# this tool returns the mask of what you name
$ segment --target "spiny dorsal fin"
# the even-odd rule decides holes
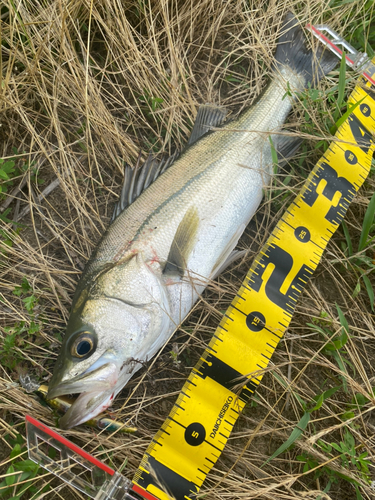
[[[170,249],[166,265],[164,269],[164,274],[171,274],[175,275],[178,274],[183,276],[186,270],[187,262],[196,242],[196,238],[200,222],[197,207],[191,206],[187,211],[184,216],[178,227]]]
[[[133,168],[128,165],[125,166],[124,181],[119,200],[115,205],[111,223],[116,219],[119,214],[135,201],[136,198],[168,168],[170,167],[179,156],[181,152],[177,151],[172,156],[164,156],[160,159],[155,158],[151,153],[147,158],[145,162],[141,165],[141,156],[139,155],[136,166]],[[227,110],[223,107],[210,104],[206,104],[199,107],[196,119],[187,146],[194,144],[194,143],[213,128],[222,124],[227,114]]]
[[[164,156],[160,159],[155,158],[151,153],[147,158],[145,162],[141,165],[141,156],[139,155],[136,166],[133,168],[126,164],[124,174],[124,181],[119,200],[115,205],[111,221],[111,223],[116,219],[119,214],[135,201],[145,189],[146,189],[163,173],[167,170],[178,157],[181,152],[177,151],[170,156]]]
[[[227,115],[227,111],[224,107],[211,104],[203,104],[205,105],[200,105],[191,134],[189,140],[187,144],[189,146],[193,144],[204,135],[209,132],[212,128],[220,126],[224,121]]]

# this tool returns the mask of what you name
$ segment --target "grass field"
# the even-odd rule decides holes
[[[139,151],[170,152],[185,145],[200,103],[212,102],[226,106],[234,117],[255,101],[272,76],[271,65],[282,18],[291,9],[302,23],[328,23],[356,48],[375,56],[375,1],[329,0],[292,1],[216,0],[189,1],[183,0],[107,0],[95,1],[69,0],[4,0],[0,5],[0,253],[0,499],[86,498],[26,460],[24,418],[27,413],[54,427],[59,415],[21,387],[19,379],[28,374],[40,383],[48,384],[64,332],[74,290],[84,265],[110,220],[114,203],[120,194],[124,163],[135,164]],[[375,451],[375,362],[374,296],[375,236],[375,162],[370,174],[354,200],[343,223],[333,237],[316,272],[303,293],[290,326],[275,353],[256,396],[243,412],[225,449],[201,490],[202,498],[237,499],[375,499]],[[346,99],[355,86],[357,76],[350,70],[340,76],[340,64],[317,88],[298,96],[288,124],[305,138],[286,175],[278,177],[238,246],[248,250],[246,257],[209,286],[199,303],[155,361],[140,371],[118,397],[111,409],[112,417],[139,428],[136,436],[103,433],[84,425],[61,433],[101,460],[132,478],[148,445],[169,412],[189,372],[199,358],[240,285],[254,257],[332,139],[335,123],[346,112]]]

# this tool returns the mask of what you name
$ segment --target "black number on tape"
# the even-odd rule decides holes
[[[355,165],[358,161],[357,156],[350,150],[346,150],[345,153],[345,160],[351,165]]]
[[[206,435],[206,433],[205,429],[203,425],[197,422],[191,424],[186,428],[184,436],[187,443],[192,446],[197,446],[201,444],[202,444],[205,439]]]
[[[297,240],[303,243],[308,243],[306,242],[310,241],[310,236],[311,238],[310,232],[307,228],[303,226],[300,226],[295,229],[294,234]]]
[[[247,327],[252,331],[257,332],[261,331],[264,327],[266,323],[265,317],[262,313],[255,311],[253,311],[253,312],[247,315],[246,322]]]
[[[345,177],[339,177],[336,171],[331,166],[324,162],[321,162],[321,167],[314,178],[315,187],[311,182],[308,187],[311,190],[305,192],[302,198],[303,200],[308,206],[312,207],[319,195],[317,191],[319,185],[322,180],[326,181],[326,185],[323,190],[322,195],[331,202],[338,191],[341,195],[340,201],[337,204],[337,206],[332,206],[328,211],[325,217],[329,222],[334,223],[332,222],[340,223],[345,214],[344,214],[339,211],[348,207],[355,193],[355,188]],[[342,206],[340,208],[340,202]]]
[[[371,110],[368,104],[362,103],[360,106],[360,110],[365,117],[369,117],[371,114]]]
[[[356,143],[363,151],[367,154],[372,142],[372,136],[368,130],[363,126],[356,116],[352,114],[349,116],[348,121],[351,130]]]
[[[295,305],[295,301],[298,297],[308,279],[313,274],[313,269],[306,265],[303,265],[293,279],[286,293],[281,293],[280,289],[293,267],[293,259],[291,255],[283,249],[275,245],[269,247],[257,265],[248,286],[258,293],[263,282],[263,275],[266,269],[269,264],[274,264],[275,267],[265,286],[265,292],[269,300],[286,311],[292,313]]]

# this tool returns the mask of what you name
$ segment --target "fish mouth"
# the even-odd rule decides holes
[[[101,365],[97,368],[93,367],[82,374],[69,380],[60,382],[56,385],[49,388],[47,396],[48,399],[53,399],[59,396],[76,393],[80,394],[66,413],[59,421],[60,427],[64,429],[68,429],[78,425],[96,416],[110,406],[115,394],[115,388],[119,373],[119,368],[117,363],[109,362]]]

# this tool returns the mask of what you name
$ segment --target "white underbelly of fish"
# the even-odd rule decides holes
[[[265,152],[261,161],[244,162],[241,163],[241,167],[233,167],[230,178],[226,177],[226,182],[219,187],[216,181],[214,200],[210,201],[204,206],[200,206],[200,213],[205,214],[201,219],[196,243],[187,263],[187,272],[183,279],[173,284],[167,282],[168,293],[170,300],[173,323],[171,331],[183,321],[217,269],[235,247],[239,238],[260,204],[263,194],[263,190],[268,186],[270,178],[268,172],[272,163],[271,153]]]

